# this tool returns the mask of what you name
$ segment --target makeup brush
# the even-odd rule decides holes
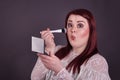
[[[55,33],[66,33],[66,29],[64,28],[61,29],[51,30],[50,31],[50,32]]]

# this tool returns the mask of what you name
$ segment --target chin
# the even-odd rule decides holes
[[[71,45],[73,48],[78,47],[78,44],[71,44]]]

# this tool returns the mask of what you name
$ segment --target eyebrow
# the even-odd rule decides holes
[[[83,21],[77,21],[77,23],[81,22],[86,23]],[[68,22],[72,22],[72,20],[68,20]]]

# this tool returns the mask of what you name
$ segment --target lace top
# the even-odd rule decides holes
[[[108,65],[104,57],[99,54],[96,54],[94,55],[88,60],[86,64],[82,64],[81,69],[79,74],[75,73],[77,74],[72,74],[72,69],[69,73],[64,67],[57,75],[54,74],[54,71],[49,70],[46,68],[45,67],[42,63],[40,59],[38,58],[36,63],[31,74],[31,80],[111,80],[109,76],[108,69]],[[71,51],[69,55],[60,61],[62,62],[65,68],[76,56],[78,56],[77,54],[72,51]],[[56,50],[60,49],[57,46]]]

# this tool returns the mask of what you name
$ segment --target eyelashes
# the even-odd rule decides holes
[[[76,26],[79,28],[83,28],[85,26],[81,23],[80,23]]]
[[[77,26],[77,28],[83,28],[85,26],[81,23],[78,23]],[[75,26],[71,23],[68,23],[67,26],[67,28],[70,28]]]
[[[67,26],[67,28],[69,28],[73,26],[72,23],[68,23]]]

